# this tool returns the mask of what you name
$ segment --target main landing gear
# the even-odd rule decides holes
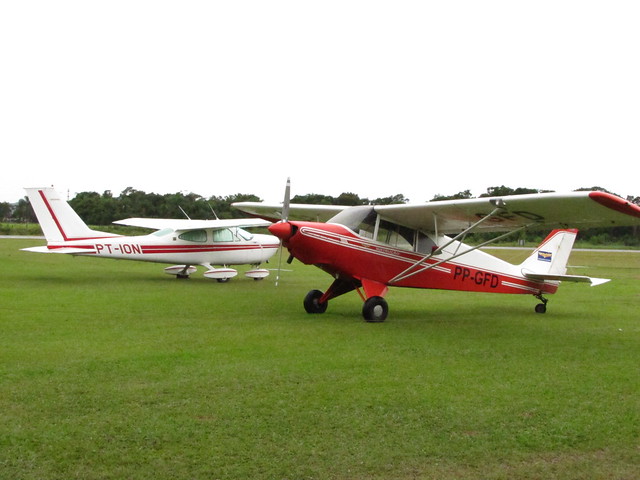
[[[378,323],[379,322],[383,322],[386,318],[388,314],[388,305],[386,301],[383,297],[377,296],[373,296],[366,300],[363,306],[362,312],[364,319],[368,322]]]
[[[362,315],[367,322],[376,323],[383,322],[386,318],[388,314],[388,304],[384,298],[380,296],[373,296],[365,300],[362,311]],[[310,314],[320,314],[326,311],[328,304],[328,300],[323,300],[323,292],[316,290],[311,290],[305,297],[303,303],[306,312]]]

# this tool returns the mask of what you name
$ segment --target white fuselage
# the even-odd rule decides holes
[[[110,258],[187,265],[240,265],[244,264],[257,265],[266,261],[276,252],[279,246],[278,240],[271,235],[251,234],[239,228],[221,230],[175,231],[167,229],[143,236],[119,236],[68,240],[64,242],[51,242],[48,246],[49,250],[73,248],[77,250],[73,254]]]

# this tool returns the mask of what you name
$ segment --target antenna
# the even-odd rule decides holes
[[[207,202],[207,204],[212,212],[216,220],[220,220],[219,219],[216,213],[213,208],[209,202]]]
[[[182,208],[183,207],[179,206],[178,207],[188,220],[191,220],[189,216],[187,214]]]

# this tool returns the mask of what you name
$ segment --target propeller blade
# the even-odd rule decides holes
[[[285,193],[283,201],[282,216],[282,222],[287,222],[288,220],[290,201],[290,187],[291,189],[290,177],[288,177],[286,182]],[[278,266],[276,277],[275,286],[277,287],[279,283],[281,269],[282,259],[283,240],[280,238]]]
[[[290,201],[290,189],[291,187],[290,178],[287,178],[282,212],[282,218],[283,222],[288,220]]]

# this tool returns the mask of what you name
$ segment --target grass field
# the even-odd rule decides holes
[[[196,276],[180,282],[162,273],[162,265],[19,252],[19,248],[37,245],[42,241],[1,239],[0,246],[0,479],[25,479],[637,479],[640,475],[640,253],[573,252],[574,272],[615,279],[599,288],[567,283],[550,298],[547,315],[534,314],[534,297],[397,289],[389,292],[390,316],[384,324],[367,324],[360,318],[361,302],[355,293],[334,300],[325,315],[309,316],[302,309],[302,298],[310,288],[326,289],[331,278],[317,269],[296,263],[275,288],[273,276],[259,283],[240,276],[224,285]],[[515,262],[518,251],[498,251]]]

